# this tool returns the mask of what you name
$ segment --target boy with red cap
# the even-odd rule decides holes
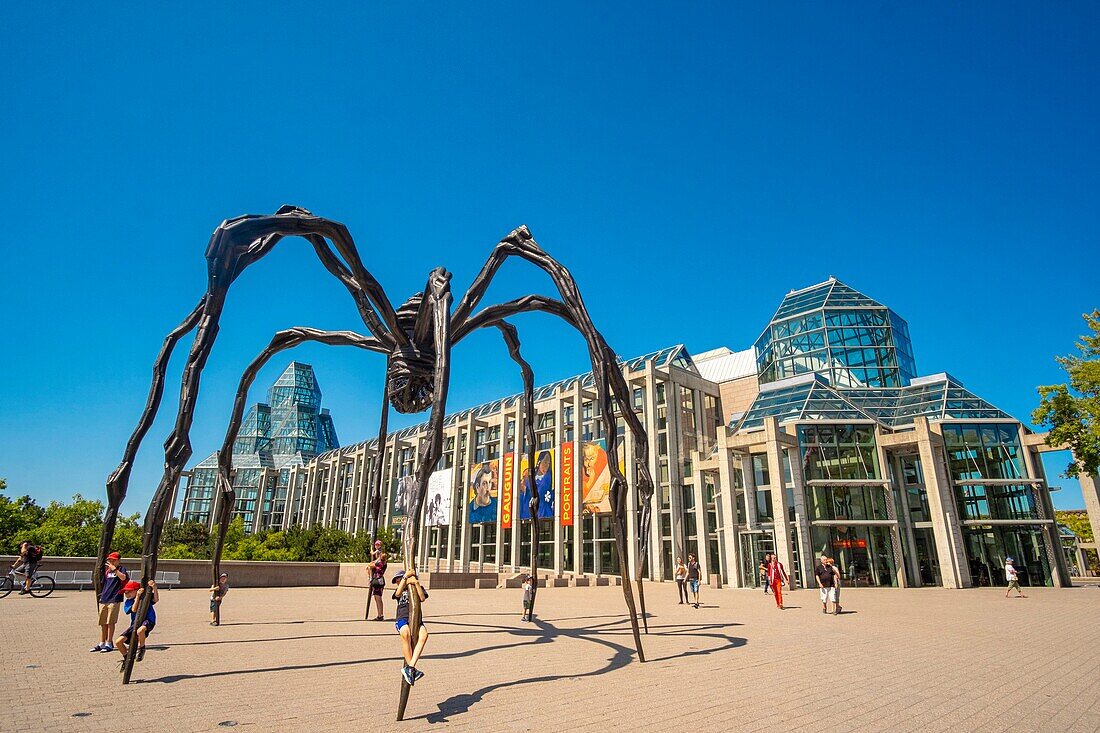
[[[130,626],[116,639],[115,643],[123,658],[123,663],[119,665],[122,672],[127,651],[127,644],[132,643],[136,634],[138,648],[136,661],[142,661],[144,657],[146,639],[156,625],[156,614],[154,608],[159,599],[156,582],[151,580],[147,583],[153,594],[152,604],[149,608],[145,619],[137,628],[135,634],[135,625],[138,603],[144,591],[139,581],[129,581],[123,588],[125,599],[123,609],[131,618]]]
[[[107,555],[101,594],[98,600],[99,608],[100,642],[88,651],[93,652],[108,652],[115,651],[111,641],[119,613],[119,608],[123,599],[122,587],[129,581],[128,571],[120,565],[121,559],[119,553],[113,552]]]

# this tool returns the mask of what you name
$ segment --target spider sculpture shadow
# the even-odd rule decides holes
[[[214,232],[207,247],[208,287],[196,306],[166,338],[153,366],[153,379],[145,407],[119,465],[106,482],[108,502],[95,574],[98,593],[120,506],[125,496],[135,455],[157,413],[162,398],[167,365],[177,341],[194,330],[195,336],[184,367],[176,422],[165,444],[164,472],[143,522],[142,585],[155,576],[159,546],[173,491],[192,452],[189,439],[202,371],[214,344],[228,288],[244,270],[267,254],[284,237],[297,236],[308,240],[325,268],[348,289],[369,335],[298,327],[278,332],[242,374],[225,439],[218,453],[217,534],[213,560],[213,581],[218,582],[220,553],[236,496],[230,478],[233,446],[241,425],[248,390],[259,370],[276,354],[308,341],[356,347],[386,355],[387,363],[378,445],[385,445],[389,405],[403,414],[430,410],[426,441],[422,444],[403,540],[404,567],[414,568],[419,532],[423,519],[428,476],[441,455],[452,346],[479,328],[496,328],[501,332],[512,359],[519,365],[524,386],[525,446],[529,467],[535,465],[533,372],[521,354],[518,333],[507,317],[537,310],[558,316],[577,329],[586,341],[607,436],[611,485],[609,493],[624,595],[639,660],[645,662],[626,550],[626,517],[627,479],[619,467],[615,404],[630,406],[631,396],[614,354],[592,322],[570,271],[543,251],[523,226],[499,241],[464,297],[452,311],[451,274],[441,267],[431,271],[425,288],[395,310],[379,283],[366,268],[346,226],[297,207],[283,206],[273,215],[248,215],[224,221]],[[638,499],[638,558],[635,576],[643,625],[647,625],[642,584],[650,530],[653,483],[648,467],[648,443],[644,427],[631,408],[620,410],[633,438]],[[532,295],[476,310],[491,281],[507,257],[522,257],[550,275],[561,299]],[[382,499],[381,461],[376,461],[371,479],[370,523],[372,538],[376,535]],[[539,552],[539,493],[531,490],[532,542],[532,575]],[[422,614],[417,594],[412,593],[409,625],[418,629]],[[131,645],[124,667],[123,684],[130,680],[137,645]],[[145,593],[137,607],[138,622],[145,618],[153,594]],[[410,688],[403,681],[397,718],[402,719]]]

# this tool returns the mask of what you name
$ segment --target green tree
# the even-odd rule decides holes
[[[1063,475],[1067,477],[1096,474],[1100,465],[1100,309],[1083,315],[1092,334],[1082,336],[1081,341],[1076,345],[1081,354],[1076,356],[1057,357],[1057,361],[1067,371],[1069,383],[1038,387],[1041,399],[1040,406],[1033,412],[1032,421],[1049,429],[1046,443],[1051,446],[1067,446],[1072,449],[1076,460],[1070,463]]]
[[[37,505],[30,496],[23,496],[13,500],[0,493],[0,552],[12,554],[17,553],[19,543],[34,529],[41,524],[45,516],[45,509]],[[0,492],[4,491],[7,485],[5,479],[0,479]]]
[[[1087,515],[1076,512],[1064,511],[1056,511],[1055,513],[1057,522],[1065,525],[1084,542],[1092,542],[1093,537],[1092,529]]]
[[[102,502],[86,499],[78,493],[70,504],[54,501],[46,508],[43,520],[39,526],[27,534],[28,538],[44,547],[46,553],[55,556],[82,557],[94,556],[98,551],[104,506]],[[124,519],[120,519],[119,525],[125,525]],[[131,520],[136,522],[136,514]]]

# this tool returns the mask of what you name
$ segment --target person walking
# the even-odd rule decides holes
[[[1014,559],[1011,557],[1006,558],[1004,571],[1008,583],[1005,596],[1007,599],[1014,588],[1017,591],[1018,597],[1027,597],[1022,591],[1018,578],[1018,572],[1014,566]]]
[[[701,574],[699,564],[694,554],[688,554],[687,573],[688,584],[694,598],[693,607],[699,609],[699,591]]]
[[[836,615],[840,615],[842,608],[840,604],[841,598],[842,580],[842,574],[836,563],[835,559],[831,557],[827,557],[826,560],[829,566],[834,570],[835,576],[835,601],[834,606]]]
[[[836,589],[837,578],[835,569],[828,562],[829,558],[823,554],[819,558],[819,563],[815,569],[815,573],[819,588],[819,593],[822,604],[822,611],[824,615],[828,613],[828,602],[832,601],[834,609],[834,616],[837,612]]]
[[[384,620],[383,599],[383,590],[386,586],[385,573],[386,575],[388,554],[380,550],[382,545],[378,545],[378,549],[375,554],[374,562],[371,569],[370,594],[376,606],[377,614],[373,620],[378,621]]]
[[[683,562],[681,557],[677,557],[674,576],[678,589],[678,604],[689,603],[686,585],[687,575],[687,568]]]
[[[99,608],[100,643],[90,649],[89,652],[112,652],[115,648],[112,642],[113,634],[123,599],[123,587],[129,580],[128,570],[121,566],[120,554],[116,552],[111,552],[106,559],[101,595],[98,600]]]
[[[771,587],[776,603],[778,609],[783,610],[782,588],[785,583],[789,586],[789,577],[783,565],[778,559],[777,555],[773,554],[770,562],[768,566],[768,582]]]
[[[770,593],[770,589],[768,581],[768,564],[770,563],[771,553],[766,553],[760,563],[758,568],[759,574],[759,582],[763,587],[765,596]]]

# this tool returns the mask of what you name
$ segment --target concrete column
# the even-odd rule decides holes
[[[582,426],[581,409],[583,400],[580,384],[581,380],[577,379],[574,383],[572,390],[573,413],[572,432],[575,444],[574,457],[574,493],[573,546],[573,564],[569,569],[576,575],[582,575],[583,529],[583,497],[581,493],[581,484],[583,453],[583,447],[581,437]]]
[[[933,432],[926,417],[917,417],[914,421],[917,444],[923,472],[938,562],[944,587],[951,588],[964,588],[972,585],[953,488],[945,466],[937,454],[937,449],[943,449],[942,435]]]
[[[657,581],[663,581],[666,570],[663,559],[663,543],[660,531],[660,486],[656,412],[657,412],[656,397],[657,374],[652,361],[647,361],[645,367],[645,395],[642,421],[646,428],[649,453],[649,470],[654,482],[654,495],[652,499],[650,536],[649,541],[651,550],[650,557],[650,577]]]
[[[703,480],[702,471],[698,466],[698,461],[693,460],[692,482],[693,480],[692,492],[695,498],[695,507],[691,510],[695,518],[699,543],[699,552],[698,561],[700,565],[700,577],[702,582],[709,584],[710,580],[710,574],[708,546],[705,523],[705,509],[700,499]],[[692,454],[694,460],[698,457],[697,451]]]
[[[561,576],[564,568],[563,561],[563,530],[561,522],[562,489],[564,482],[561,469],[562,463],[562,453],[564,440],[562,396],[559,392],[554,395],[553,409],[555,416],[554,440],[557,456],[557,465],[552,468],[557,479],[557,485],[555,489],[554,515],[552,520],[553,524],[553,533],[554,551],[553,568],[555,576]],[[575,475],[575,466],[574,469],[574,509],[576,492]]]
[[[1095,475],[1088,475],[1082,474],[1078,476],[1086,510],[1093,533],[1094,542],[1100,544],[1100,479]]]
[[[719,493],[717,499],[719,518],[718,535],[726,565],[724,581],[729,580],[736,587],[742,585],[738,537],[737,511],[736,507],[735,462],[740,460],[733,451],[726,446],[725,441],[726,428],[720,426],[718,439],[719,443],[718,466]]]
[[[801,561],[801,582],[804,587],[811,588],[816,586],[816,579],[813,574],[813,550],[805,491],[805,483],[808,478],[803,475],[803,462],[799,447],[787,447],[791,454],[791,471],[795,509],[795,524]]]
[[[1053,505],[1050,498],[1044,470],[1041,463],[1025,443],[1023,429],[1020,425],[1018,439],[1021,447],[1022,459],[1028,477],[1042,479],[1042,484],[1032,486],[1039,516],[1053,521],[1041,526],[1050,558],[1052,581],[1055,587],[1068,587],[1072,585],[1068,566],[1062,548]]]
[[[785,567],[793,582],[795,578],[792,560],[792,546],[790,538],[790,527],[788,519],[788,508],[782,466],[782,445],[779,437],[780,431],[777,420],[772,416],[764,420],[771,492],[773,507],[776,551],[780,561]],[[806,559],[802,558],[804,564]]]

